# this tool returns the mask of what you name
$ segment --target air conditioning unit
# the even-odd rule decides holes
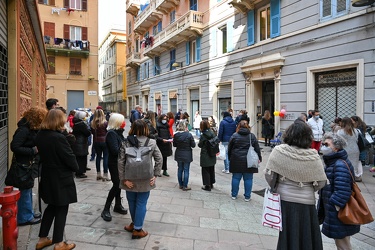
[[[375,0],[352,0],[351,2],[353,7],[360,7],[367,6],[371,5],[375,3]]]

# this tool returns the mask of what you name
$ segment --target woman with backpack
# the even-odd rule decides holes
[[[211,157],[208,153],[207,147],[207,144],[209,140],[215,137],[215,136],[214,132],[210,129],[210,125],[208,121],[207,120],[203,120],[200,124],[201,136],[199,140],[198,147],[201,148],[200,157],[200,162],[201,170],[203,185],[202,189],[206,191],[211,191],[212,187],[213,189],[213,184],[216,182],[215,177],[215,173],[216,155],[212,156]]]
[[[185,121],[181,121],[177,126],[177,130],[175,134],[173,142],[173,146],[176,147],[175,155],[175,159],[178,165],[178,171],[177,175],[179,184],[179,188],[185,191],[192,190],[188,187],[190,163],[193,161],[192,147],[193,149],[196,145],[195,141],[193,137],[187,129],[187,125]]]
[[[169,177],[169,175],[167,171],[167,157],[172,155],[172,145],[170,140],[172,139],[172,135],[170,133],[169,128],[168,119],[167,115],[163,114],[158,117],[157,128],[157,132],[158,134],[156,138],[157,144],[157,145],[163,156],[163,166],[162,164],[163,175]]]
[[[110,207],[112,203],[113,199],[115,199],[115,205],[113,211],[122,214],[127,214],[127,210],[122,206],[121,201],[121,195],[120,182],[118,170],[117,166],[118,156],[119,150],[125,138],[124,138],[123,134],[125,126],[125,119],[123,115],[117,113],[113,113],[110,117],[107,128],[108,131],[106,137],[105,142],[108,149],[108,168],[111,175],[111,180],[113,185],[108,194],[105,205],[104,209],[101,214],[101,217],[106,221],[111,221],[112,217],[110,213]]]
[[[121,146],[118,157],[118,168],[121,188],[126,190],[126,196],[128,201],[129,209],[132,221],[130,224],[124,227],[125,231],[132,232],[132,239],[139,239],[147,236],[148,232],[143,230],[143,225],[146,212],[146,207],[150,192],[155,186],[156,177],[160,174],[162,163],[162,155],[156,144],[155,140],[148,138],[149,131],[146,123],[142,120],[138,119],[133,122],[126,141]],[[135,149],[142,150],[149,150],[148,154],[142,155],[142,162],[136,162],[134,157],[131,158],[130,151],[135,151]],[[152,159],[153,157],[154,165],[152,165]],[[136,169],[135,172],[131,170]]]

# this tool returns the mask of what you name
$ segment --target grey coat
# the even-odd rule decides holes
[[[127,191],[140,192],[147,192],[156,187],[155,183],[152,187],[150,184],[150,179],[142,180],[128,180],[133,182],[134,186],[135,187],[131,188],[131,189],[124,185],[125,177],[126,152],[125,141],[120,148],[118,156],[118,167],[120,182],[120,188]],[[159,149],[156,144],[156,142],[154,139],[150,139],[148,145],[148,146],[152,148],[153,153],[152,154],[155,163],[154,166],[154,176],[160,175],[163,160],[162,155]],[[137,138],[141,147],[144,145],[147,139],[148,138],[144,136],[137,137]]]

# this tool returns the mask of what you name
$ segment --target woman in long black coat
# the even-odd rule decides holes
[[[77,195],[76,188],[73,176],[73,172],[78,171],[78,165],[74,154],[66,138],[62,133],[66,118],[62,111],[55,109],[51,109],[41,125],[41,130],[37,135],[35,142],[39,152],[42,164],[41,178],[39,190],[41,197],[46,204],[48,204],[43,215],[39,235],[40,238],[36,246],[37,250],[55,243],[55,250],[62,249],[73,249],[75,244],[68,244],[63,241],[63,236],[69,204],[77,202]],[[54,227],[52,240],[47,237],[53,222],[54,220]]]
[[[270,139],[274,138],[273,137],[274,131],[274,123],[269,110],[265,110],[264,117],[263,115],[262,122],[262,136],[264,137],[265,141],[265,146],[270,146]]]
[[[88,149],[88,137],[92,135],[85,121],[84,120],[86,116],[86,112],[81,111],[77,111],[73,120],[74,125],[73,130],[73,135],[75,136],[76,140],[76,141],[73,147],[73,151],[76,157],[77,162],[79,166],[79,170],[76,173],[76,177],[79,178],[87,178],[87,175],[85,175],[87,164],[87,155],[89,154]]]
[[[167,171],[167,157],[172,155],[172,145],[170,140],[172,139],[172,135],[170,134],[167,115],[163,114],[158,117],[157,128],[157,133],[158,133],[156,137],[157,145],[162,154],[163,158],[163,163],[162,168],[164,177],[165,176],[169,176],[168,172]]]

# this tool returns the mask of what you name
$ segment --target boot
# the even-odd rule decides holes
[[[105,207],[101,214],[101,217],[104,218],[102,219],[106,221],[110,221],[112,220],[112,216],[111,216],[109,208],[107,208]]]
[[[163,170],[163,175],[169,177],[170,176],[167,171],[168,170]]]
[[[123,207],[121,203],[119,204],[115,204],[113,211],[121,214],[127,214],[128,211]]]
[[[134,224],[132,221],[128,226],[124,226],[124,229],[129,232],[133,232],[134,230]]]
[[[110,181],[112,180],[108,177],[108,173],[104,173],[103,176],[102,180],[105,181]]]
[[[141,230],[134,230],[132,233],[132,239],[139,239],[147,236],[148,234],[148,232],[143,230],[144,229],[139,229]]]
[[[97,175],[96,180],[102,180],[103,178],[100,172],[97,172]]]

